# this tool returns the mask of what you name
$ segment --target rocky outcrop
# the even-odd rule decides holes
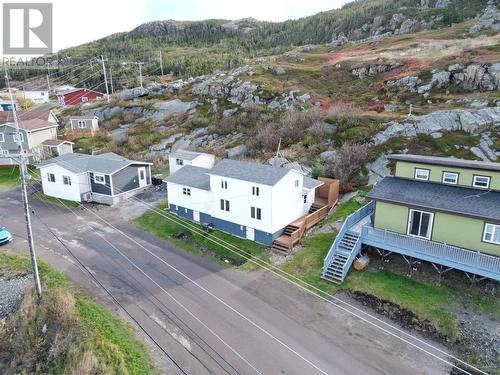
[[[475,112],[460,110],[437,111],[427,115],[411,117],[402,123],[398,122],[390,122],[385,130],[375,135],[372,140],[373,145],[379,145],[394,137],[402,136],[409,137],[413,137],[419,134],[433,135],[448,131],[465,131],[471,133],[475,133],[489,126],[500,127],[500,107],[481,109]]]
[[[135,87],[137,88],[127,89],[122,91],[116,94],[119,100],[131,100],[137,98],[146,96],[149,94],[149,90],[145,88],[141,87]]]
[[[428,83],[421,85],[422,80],[417,77],[413,76],[404,77],[398,80],[385,82],[389,86],[402,86],[407,88],[411,91],[416,92],[420,95],[427,97],[431,91],[436,88],[447,88],[451,86],[459,87],[463,90],[471,92],[476,91],[494,91],[500,89],[500,62],[493,64],[471,64],[464,68],[459,64],[450,65],[446,70],[433,70],[431,79]]]
[[[330,47],[334,47],[341,46],[347,43],[348,41],[348,39],[343,32],[342,32],[337,35],[336,33],[333,33],[331,42],[327,43],[326,45]]]
[[[265,65],[264,64],[263,69],[272,73],[276,75],[281,75],[286,74],[286,70],[284,67],[272,65]]]
[[[363,79],[368,76],[371,77],[383,73],[387,72],[399,66],[398,64],[388,64],[381,60],[376,61],[378,62],[364,66],[355,68],[351,70],[351,74],[355,76],[360,79]]]
[[[500,31],[500,12],[497,1],[493,0],[487,2],[487,6],[481,14],[477,17],[477,21],[474,25],[469,28],[469,33],[475,33],[480,31],[484,29],[490,29],[496,32]]]

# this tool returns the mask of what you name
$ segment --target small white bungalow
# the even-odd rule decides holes
[[[69,118],[70,126],[73,131],[88,131],[94,133],[99,129],[99,124],[98,120],[99,120],[97,116],[73,116]]]

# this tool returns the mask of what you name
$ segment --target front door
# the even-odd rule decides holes
[[[142,168],[138,168],[139,183],[139,187],[143,187],[147,185],[146,172],[146,167],[140,167]]]
[[[198,211],[193,211],[193,220],[196,222],[200,222],[200,212]]]
[[[250,240],[254,241],[255,237],[255,232],[254,228],[246,227],[246,238]]]
[[[408,235],[410,235],[427,239],[430,239],[431,235],[432,226],[433,220],[433,213],[422,211],[410,209],[410,212],[408,226]]]

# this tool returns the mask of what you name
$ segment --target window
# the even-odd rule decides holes
[[[423,180],[427,181],[429,178],[429,170],[416,168],[414,178],[418,180]]]
[[[94,178],[95,183],[100,184],[106,185],[104,184],[106,184],[105,180],[105,176],[104,175],[96,174],[95,173]]]
[[[176,165],[182,166],[184,164],[182,159],[176,159]]]
[[[484,228],[483,241],[488,242],[495,244],[499,244],[500,246],[500,225],[490,224],[492,223],[486,223]]]
[[[55,182],[55,175],[52,173],[47,173],[47,178],[49,182]]]
[[[430,239],[431,235],[432,226],[433,220],[433,214],[428,212],[421,211],[410,209],[408,224],[408,230],[407,234],[412,236],[421,237],[426,239]]]
[[[78,120],[78,128],[86,128],[86,124],[85,120]]]
[[[484,188],[489,188],[490,181],[490,177],[486,176],[481,176],[475,175],[473,179],[473,187]]]
[[[252,195],[257,196],[259,196],[260,191],[259,187],[255,186],[253,186],[252,189]]]
[[[4,156],[8,156],[9,155],[9,151],[7,150],[0,150],[0,155]]]
[[[222,211],[226,211],[229,212],[230,210],[230,204],[228,200],[220,199],[220,208]]]
[[[4,142],[4,134],[2,133],[0,133],[0,142]]]
[[[88,102],[89,101],[88,97],[82,97],[81,100],[83,103]]]
[[[251,218],[259,220],[261,220],[261,208],[251,207]]]
[[[307,195],[303,195],[303,203],[306,204],[307,202]]]
[[[140,169],[139,172],[139,178],[142,180],[146,179],[145,178],[145,171],[142,169]]]
[[[227,189],[227,181],[223,180],[221,180],[221,188],[223,189]]]
[[[63,184],[65,185],[69,185],[70,187],[71,183],[71,177],[67,176],[63,176]]]
[[[23,133],[19,132],[20,133],[14,133],[13,136],[13,140],[16,142],[24,142],[24,137]]]
[[[183,195],[186,195],[191,196],[191,192],[190,188],[185,188],[184,186],[183,191]]]
[[[458,182],[458,173],[447,172],[443,172],[442,182],[446,184],[457,184]]]
[[[295,188],[298,188],[299,186],[299,180],[295,180]]]

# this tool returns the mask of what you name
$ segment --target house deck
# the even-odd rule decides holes
[[[372,227],[371,216],[373,212],[373,201],[358,210],[347,217],[328,253],[324,260],[322,277],[333,282],[340,283],[344,280],[355,258],[359,255],[362,245],[372,246],[381,250],[430,262],[435,265],[448,269],[456,269],[478,276],[500,281],[500,257],[493,256],[487,254],[416,237],[379,229]]]

